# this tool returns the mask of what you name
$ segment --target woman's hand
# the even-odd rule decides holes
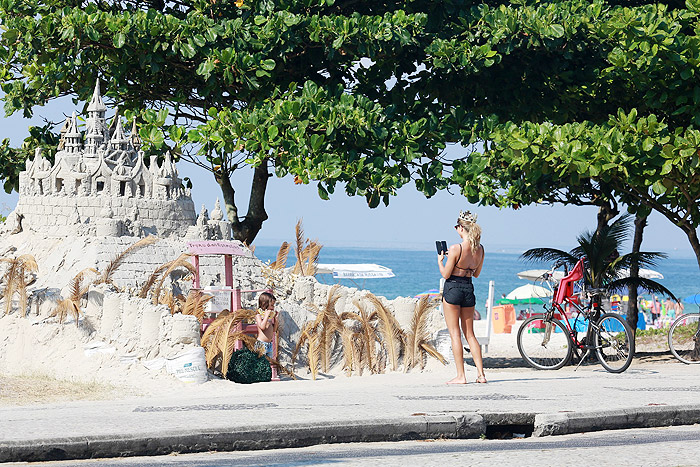
[[[442,253],[439,253],[438,256],[438,261],[441,263],[443,263],[443,261],[446,255],[446,252]]]

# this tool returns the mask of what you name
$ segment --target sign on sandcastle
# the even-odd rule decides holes
[[[184,186],[169,152],[165,153],[160,167],[157,156],[151,156],[147,167],[135,122],[129,135],[125,134],[117,113],[109,126],[105,117],[107,109],[102,99],[98,80],[88,107],[84,134],[79,130],[76,112],[66,119],[53,166],[44,156],[41,149],[37,148],[33,159],[26,161],[26,170],[19,174],[19,201],[13,215],[18,228],[42,233],[52,236],[86,235],[107,236],[145,236],[151,234],[163,237],[230,239],[230,225],[213,212],[210,221],[204,208],[198,220],[189,189]]]

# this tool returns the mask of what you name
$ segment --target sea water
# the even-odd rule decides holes
[[[437,263],[437,256],[434,250],[426,251],[414,250],[328,247],[322,247],[319,263],[375,263],[392,269],[396,277],[383,279],[335,280],[328,274],[320,274],[316,277],[321,283],[332,284],[338,282],[346,286],[366,289],[375,294],[391,299],[401,296],[410,297],[429,290],[439,288],[440,276]],[[484,310],[487,298],[489,281],[494,281],[495,301],[518,287],[533,282],[517,278],[517,273],[529,269],[547,269],[548,264],[524,262],[517,253],[487,251],[484,265],[480,276],[473,280],[477,301],[476,310]],[[663,274],[664,278],[657,280],[681,299],[700,292],[700,270],[694,257],[675,257],[661,260],[652,268]],[[274,261],[279,247],[258,246],[254,254],[263,261]],[[295,264],[294,253],[290,251],[287,266]],[[697,305],[686,305],[687,310],[697,311]],[[531,305],[536,311],[540,305]],[[529,305],[517,305],[526,309]]]

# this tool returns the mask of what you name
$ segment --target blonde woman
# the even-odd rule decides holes
[[[457,372],[457,376],[446,384],[466,384],[461,333],[463,332],[469,345],[478,374],[476,383],[486,383],[480,347],[474,333],[473,322],[476,300],[472,282],[472,278],[479,277],[484,261],[484,247],[480,244],[481,228],[476,222],[477,216],[469,212],[460,212],[455,228],[461,239],[460,243],[451,245],[446,255],[442,252],[438,255],[438,263],[441,275],[446,279],[443,291],[443,308],[446,324],[450,335],[453,354]],[[444,262],[445,255],[448,259]]]

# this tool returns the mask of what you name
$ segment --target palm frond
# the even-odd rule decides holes
[[[199,321],[201,323],[204,317],[206,304],[214,297],[211,295],[206,295],[200,290],[190,290],[190,291],[184,303],[182,312],[186,315],[194,315]]]
[[[291,245],[285,241],[280,247],[277,254],[276,259],[273,263],[270,264],[270,267],[275,270],[285,269]]]
[[[95,282],[96,284],[105,283],[110,283],[112,275],[113,275],[127,256],[139,249],[152,244],[158,241],[158,238],[151,235],[148,236],[139,240],[129,247],[112,260],[104,271],[101,277]]]
[[[81,312],[80,308],[76,302],[70,298],[59,301],[55,309],[49,314],[49,317],[57,317],[59,322],[59,323],[63,323],[69,314],[73,317],[77,326],[78,326],[80,313]]]
[[[166,270],[170,266],[170,261],[158,267],[148,278],[141,288],[138,295],[139,298],[147,298],[149,292],[162,272]]]
[[[533,248],[535,249],[530,249],[521,254],[520,258],[527,261],[557,262],[561,262],[571,267],[576,264],[578,258],[570,253],[562,250],[551,248]]]
[[[428,344],[424,342],[420,344],[421,346],[427,353],[435,358],[440,361],[443,365],[447,365],[449,363],[446,359],[439,351],[429,344]],[[424,364],[423,363],[422,368],[424,368]]]
[[[191,255],[186,253],[183,253],[177,258],[169,263],[167,267],[160,277],[157,285],[154,290],[153,295],[155,300],[159,297],[162,286],[164,282],[175,269],[179,268],[183,268],[187,269],[191,273],[196,273],[196,268],[190,263],[189,259]]]
[[[295,250],[296,262],[292,272],[296,274],[302,273],[303,269],[303,258],[302,254],[305,247],[305,240],[304,233],[302,225],[302,219],[299,219],[295,227],[295,240],[296,246]]]
[[[605,288],[611,293],[625,292],[629,287],[640,288],[650,293],[671,297],[674,300],[678,301],[678,299],[671,291],[661,284],[651,279],[639,277],[628,277],[616,279],[605,286]]]
[[[366,298],[374,305],[376,314],[379,319],[379,328],[383,338],[382,343],[392,364],[392,370],[396,371],[398,367],[398,363],[403,345],[405,342],[405,336],[398,322],[395,317],[374,294],[368,294]]]
[[[12,259],[1,259],[2,262],[7,262],[9,266],[3,277],[3,282],[6,284],[1,296],[5,299],[5,314],[9,314],[12,309],[12,300],[15,293],[20,293],[19,304],[22,316],[25,317],[27,309],[27,293],[26,288],[28,284],[25,275],[37,272],[38,266],[33,256],[28,254],[24,254]]]
[[[89,290],[90,283],[83,285],[83,281],[88,274],[93,274],[97,275],[99,274],[97,270],[93,268],[86,268],[81,271],[73,278],[69,284],[70,292],[70,299],[74,301],[80,301],[82,298]]]

